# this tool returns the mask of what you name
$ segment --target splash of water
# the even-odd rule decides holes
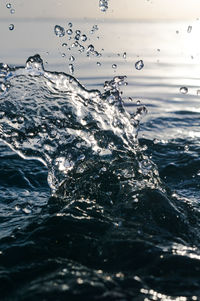
[[[0,138],[22,157],[40,160],[48,167],[48,182],[54,192],[65,183],[65,190],[67,189],[66,183],[72,182],[72,178],[77,178],[82,182],[90,182],[96,178],[111,179],[110,174],[122,184],[123,181],[136,189],[147,186],[154,188],[160,185],[158,174],[154,164],[142,153],[137,140],[139,122],[145,111],[144,107],[138,107],[136,113],[132,115],[125,111],[119,90],[122,85],[126,84],[124,76],[116,77],[112,80],[105,82],[103,94],[96,90],[87,90],[73,77],[64,73],[49,72],[44,69],[42,60],[38,54],[28,59],[25,67],[11,68],[4,64],[0,64],[0,79],[1,83],[0,98]],[[84,176],[90,172],[94,170],[86,180]]]

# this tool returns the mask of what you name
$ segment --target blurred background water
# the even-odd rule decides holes
[[[5,1],[0,22],[0,34],[1,38],[0,57],[1,62],[14,66],[24,65],[28,57],[38,53],[43,58],[45,70],[70,73],[69,64],[73,64],[74,70],[73,75],[88,89],[99,89],[102,93],[105,80],[110,80],[115,76],[126,75],[128,84],[122,88],[124,104],[129,113],[134,113],[139,105],[145,105],[149,113],[142,119],[139,134],[140,143],[145,149],[146,153],[158,167],[160,176],[175,196],[179,195],[178,214],[185,220],[189,233],[183,226],[169,238],[168,226],[164,226],[165,234],[159,232],[153,222],[161,216],[165,201],[156,202],[157,196],[143,197],[153,205],[151,209],[145,205],[141,210],[148,212],[133,225],[128,223],[128,218],[133,222],[130,216],[126,215],[124,225],[118,230],[107,231],[108,221],[97,224],[83,223],[85,230],[81,230],[82,225],[68,219],[60,219],[58,207],[49,208],[50,189],[47,183],[47,169],[39,162],[32,160],[25,161],[1,142],[0,155],[0,246],[2,300],[43,300],[65,300],[66,296],[72,300],[82,300],[87,296],[91,300],[196,300],[200,297],[199,282],[199,193],[200,164],[199,157],[200,146],[199,142],[200,86],[199,76],[200,50],[199,38],[200,22],[193,11],[187,20],[159,18],[133,19],[123,17],[103,18],[100,11],[93,17],[93,5],[98,11],[98,3],[92,4],[90,15],[81,17],[79,8],[77,15],[55,13],[56,17],[41,17],[47,12],[43,6],[40,11],[28,9],[29,4],[21,2],[11,4],[16,13],[10,14]],[[78,47],[74,46],[74,33],[77,29],[87,36],[87,40],[82,42],[86,50],[80,53]],[[73,35],[56,36],[54,32],[55,24],[73,30]],[[101,56],[91,55],[87,56],[87,48],[91,44]],[[134,66],[141,59],[145,66],[139,70]],[[112,6],[114,1],[109,0],[109,9],[113,17]],[[155,4],[145,0],[148,9]],[[166,220],[176,228],[172,217]],[[66,235],[57,235],[62,229],[66,229]],[[178,11],[178,0],[173,10]],[[87,255],[92,240],[91,254]],[[14,25],[13,30],[8,29],[10,24]],[[62,12],[62,1],[58,5]],[[156,219],[153,213],[157,207]],[[82,255],[79,250],[86,248]],[[188,2],[184,0],[186,11]],[[52,0],[49,6],[53,10]],[[114,220],[113,211],[110,218]]]

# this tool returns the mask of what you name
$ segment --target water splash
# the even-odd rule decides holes
[[[49,168],[48,181],[53,192],[64,185],[66,191],[73,181],[71,180],[76,178],[76,183],[87,186],[94,179],[105,177],[112,183],[112,177],[116,178],[126,190],[126,194],[147,186],[153,188],[160,186],[160,182],[156,168],[150,160],[142,153],[137,140],[139,122],[145,112],[144,107],[139,107],[134,116],[125,111],[119,89],[125,84],[126,77],[116,77],[112,80],[105,83],[103,95],[97,90],[87,90],[73,77],[64,73],[49,72],[44,69],[42,60],[38,54],[28,59],[25,67],[11,68],[1,63],[0,70],[1,91],[0,96],[0,138],[15,151],[24,158],[37,159],[44,163]],[[90,188],[87,193],[91,192]]]

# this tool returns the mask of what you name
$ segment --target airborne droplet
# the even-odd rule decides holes
[[[54,33],[57,35],[55,36],[62,37],[65,35],[65,29],[62,27],[58,25],[55,25],[54,29]]]
[[[7,3],[6,6],[9,10],[11,7],[11,3]]]
[[[68,35],[72,35],[73,32],[72,29],[68,29],[67,32]]]
[[[72,75],[74,72],[74,68],[73,64],[69,64],[69,70]]]
[[[108,0],[99,0],[99,7],[102,12],[106,12],[108,8]]]
[[[123,58],[126,59],[127,53],[125,51],[123,54]]]
[[[72,56],[68,59],[71,61],[75,61],[75,60],[74,56]]]
[[[9,30],[11,30],[11,32],[14,28],[14,24],[10,24],[9,26]]]
[[[180,93],[183,94],[187,94],[188,92],[188,88],[186,87],[181,87],[180,89]]]
[[[141,70],[144,66],[143,60],[140,60],[135,63],[135,67],[137,70]]]
[[[81,39],[83,42],[87,40],[87,36],[83,34],[81,37]]]

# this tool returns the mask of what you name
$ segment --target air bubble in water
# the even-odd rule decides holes
[[[63,43],[62,46],[62,47],[66,47],[67,45],[67,43]]]
[[[73,32],[72,29],[68,29],[67,32],[68,35],[72,35]]]
[[[191,33],[192,29],[192,26],[190,24],[187,29],[187,33]]]
[[[54,29],[54,33],[57,35],[55,36],[62,37],[65,35],[65,29],[62,27],[58,25],[55,25]]]
[[[70,22],[69,21],[68,25],[70,28],[74,25]]]
[[[11,9],[10,12],[12,14],[16,13],[15,12],[15,9]]]
[[[135,67],[137,70],[141,70],[144,66],[143,60],[140,60],[135,63]]]
[[[10,31],[14,30],[14,24],[10,24],[9,26],[9,30],[12,30]]]
[[[181,87],[180,89],[180,93],[183,94],[187,94],[188,92],[188,88],[186,87]]]
[[[140,99],[139,101],[138,99],[136,103],[138,104],[136,105],[138,105],[142,104],[141,103]]]
[[[197,90],[197,95],[200,95],[200,89]]]
[[[114,63],[112,66],[113,69],[116,69],[117,67],[116,63],[115,65]]]
[[[97,66],[101,66],[101,63],[99,62],[97,62]]]
[[[73,64],[69,64],[69,69],[71,74],[75,73],[74,72],[74,68]]]
[[[11,3],[7,3],[6,6],[9,10],[11,7]]]

